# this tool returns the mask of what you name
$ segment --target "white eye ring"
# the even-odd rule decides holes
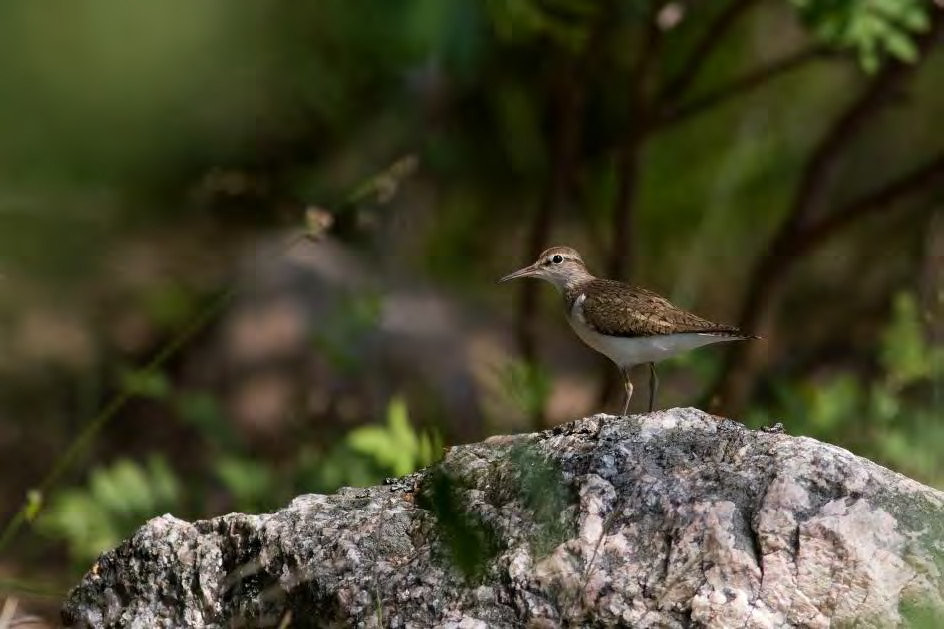
[[[557,254],[558,255],[554,255],[551,259],[552,263],[559,264],[563,262],[563,258],[561,255]]]

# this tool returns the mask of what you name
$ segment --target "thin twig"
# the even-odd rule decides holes
[[[789,239],[791,235],[811,214],[817,204],[821,203],[838,162],[838,158],[858,131],[887,105],[904,80],[913,75],[920,64],[911,64],[900,62],[888,62],[868,84],[857,99],[852,102],[829,128],[814,150],[803,171],[790,213],[780,230],[780,238]],[[931,28],[918,40],[919,60],[924,60],[942,25],[942,20],[938,17]]]
[[[554,132],[551,149],[551,165],[528,237],[529,255],[536,255],[547,246],[556,213],[573,187],[577,169],[578,151],[583,130],[584,91],[580,83],[600,44],[605,20],[599,18],[591,27],[590,33],[579,54],[567,56],[560,78],[556,80],[553,102]],[[539,287],[533,282],[523,282],[519,294],[520,304],[514,324],[516,340],[523,359],[528,364],[535,362],[537,351],[533,322],[537,312]],[[536,409],[529,420],[537,431],[544,427],[544,409]]]
[[[759,68],[754,69],[741,76],[710,90],[703,95],[692,99],[668,110],[658,118],[656,128],[661,128],[677,124],[705,112],[738,96],[758,88],[815,60],[827,58],[827,51],[819,46],[812,46],[792,53]]]
[[[616,151],[618,180],[612,220],[612,239],[607,266],[608,276],[619,279],[628,277],[632,272],[634,252],[632,247],[634,216],[639,174],[640,155],[651,124],[653,114],[657,109],[649,84],[652,70],[658,56],[662,33],[652,18],[646,22],[646,28],[638,57],[630,73],[630,100],[627,113],[628,129]]]
[[[853,223],[882,210],[906,197],[917,193],[938,181],[944,179],[944,152],[939,152],[934,157],[900,177],[857,199],[802,231],[803,235],[793,246],[791,254],[795,256],[804,254],[821,245]]]
[[[726,33],[736,22],[738,17],[757,0],[732,0],[711,22],[706,28],[702,36],[676,76],[670,79],[659,92],[657,98],[658,102],[669,102],[680,99],[690,88],[691,84],[713,52],[722,42]]]
[[[861,128],[884,108],[890,100],[895,89],[910,73],[911,66],[898,63],[887,65],[868,85],[858,98],[839,116],[819,143],[806,164],[790,211],[780,230],[780,239],[788,239],[811,214],[816,206],[824,200],[825,194],[839,161],[839,156]]]
[[[564,62],[564,67],[555,83],[552,102],[553,136],[551,140],[551,165],[545,181],[539,202],[530,225],[527,241],[528,256],[535,256],[546,247],[553,223],[554,214],[569,190],[573,174],[574,155],[579,125],[580,102],[579,91],[576,81],[577,71],[575,58],[569,57]],[[535,282],[522,282],[519,291],[520,306],[516,309],[515,336],[524,362],[531,363],[536,359],[536,342],[533,323],[538,303],[538,288]]]

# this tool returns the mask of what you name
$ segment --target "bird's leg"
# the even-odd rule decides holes
[[[649,401],[649,413],[653,412],[659,385],[659,380],[655,368],[654,361],[649,363],[650,370],[649,393],[650,396]]]
[[[628,414],[629,404],[634,389],[629,377],[629,368],[621,368],[621,372],[623,379],[626,396],[624,408],[622,414],[624,416]]]

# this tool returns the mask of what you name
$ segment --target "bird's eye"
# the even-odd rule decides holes
[[[562,263],[563,262],[563,258],[562,256],[558,254],[559,255],[554,255],[551,259],[553,263],[558,264]]]

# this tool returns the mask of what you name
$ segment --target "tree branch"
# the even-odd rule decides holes
[[[551,162],[536,211],[530,226],[527,242],[528,255],[537,255],[547,244],[553,222],[553,215],[568,192],[572,181],[580,119],[581,101],[579,88],[576,83],[577,74],[576,59],[568,58],[564,63],[563,71],[555,82],[552,109],[552,126],[554,133],[551,142]],[[532,363],[536,357],[536,341],[532,324],[538,303],[538,287],[536,282],[522,282],[519,291],[520,307],[515,310],[517,314],[514,326],[518,346],[524,360]]]
[[[906,78],[914,73],[919,64],[890,63],[883,68],[860,94],[836,120],[815,148],[804,169],[790,210],[767,251],[766,259],[759,266],[751,283],[739,322],[741,326],[750,329],[757,324],[767,296],[771,293],[770,273],[776,272],[776,267],[786,263],[777,260],[781,258],[789,259],[791,243],[796,241],[797,233],[816,205],[822,202],[842,150],[864,124],[880,111],[889,100],[894,89]],[[927,51],[943,22],[939,17],[919,43],[921,59],[925,58]]]
[[[581,82],[598,51],[607,21],[599,18],[591,27],[589,36],[578,54],[568,54],[561,70],[557,75],[552,92],[552,117],[551,163],[543,188],[538,207],[529,232],[527,245],[531,254],[536,256],[548,243],[555,213],[572,190],[578,165],[578,152],[583,131],[584,91],[581,87]],[[533,322],[537,311],[539,285],[535,282],[523,282],[519,291],[520,303],[514,324],[516,339],[523,358],[527,362],[535,362],[537,351]],[[538,431],[544,427],[544,409],[538,409],[530,419],[534,428]]]
[[[889,62],[884,66],[861,94],[836,121],[820,142],[804,169],[792,209],[781,230],[788,238],[791,231],[796,229],[809,215],[821,198],[832,177],[838,155],[856,132],[888,102],[902,82],[914,73],[920,63],[909,64],[900,62]],[[918,40],[919,60],[925,58],[942,25],[942,20],[935,13],[931,28]]]
[[[768,308],[783,285],[793,264],[855,224],[939,182],[944,182],[944,150],[906,174],[855,200],[836,212],[800,230],[784,249],[764,258],[757,268],[757,276],[764,280],[759,283],[758,298]],[[710,400],[722,402],[725,408],[735,408],[742,405],[750,378],[742,372],[750,366],[751,349],[756,349],[748,344],[740,344],[729,353],[729,359]],[[746,330],[760,332],[752,326]],[[757,322],[762,317],[758,313]]]
[[[827,50],[820,46],[813,46],[793,53],[762,67],[750,71],[743,76],[734,79],[676,107],[670,108],[658,118],[657,127],[660,128],[673,125],[698,115],[733,98],[762,86],[772,80],[797,69],[812,61],[827,58]]]
[[[677,75],[669,80],[659,92],[656,101],[662,103],[678,99],[688,90],[691,84],[711,55],[713,51],[720,43],[726,33],[734,24],[741,13],[757,0],[733,0],[721,11],[709,25]]]
[[[651,95],[648,89],[651,69],[660,43],[661,34],[654,20],[650,19],[647,24],[638,58],[631,72],[630,99],[628,115],[628,129],[616,151],[617,187],[613,213],[612,240],[607,263],[607,270],[610,277],[625,278],[631,273],[634,253],[632,246],[632,231],[639,170],[640,154],[645,139],[648,135],[654,109]]]
[[[890,98],[895,87],[909,74],[910,66],[895,63],[885,67],[868,86],[858,99],[852,103],[836,121],[825,135],[808,161],[803,173],[789,214],[780,231],[784,238],[789,239],[792,235],[808,217],[818,202],[822,200],[825,191],[832,178],[839,154],[864,123],[875,115]]]
[[[918,39],[919,62],[911,65],[900,63],[888,63],[868,84],[857,99],[851,102],[831,126],[815,148],[804,168],[789,212],[752,273],[739,319],[739,326],[756,333],[782,290],[788,271],[803,252],[795,251],[797,241],[803,238],[801,231],[816,207],[824,201],[840,155],[857,132],[880,111],[903,81],[913,74],[927,56],[928,50],[936,39],[942,27],[941,12],[933,12],[931,28]],[[756,349],[748,344],[735,344],[728,351],[726,365],[714,387],[713,399],[721,400],[728,409],[736,409],[743,405],[752,378],[750,374],[756,362]],[[833,227],[826,231],[840,229],[847,219],[842,219],[838,227]]]
[[[917,168],[852,202],[802,231],[802,237],[797,239],[789,252],[792,256],[797,257],[808,253],[836,235],[854,222],[867,217],[906,197],[916,193],[939,180],[944,180],[944,152],[943,150]]]

